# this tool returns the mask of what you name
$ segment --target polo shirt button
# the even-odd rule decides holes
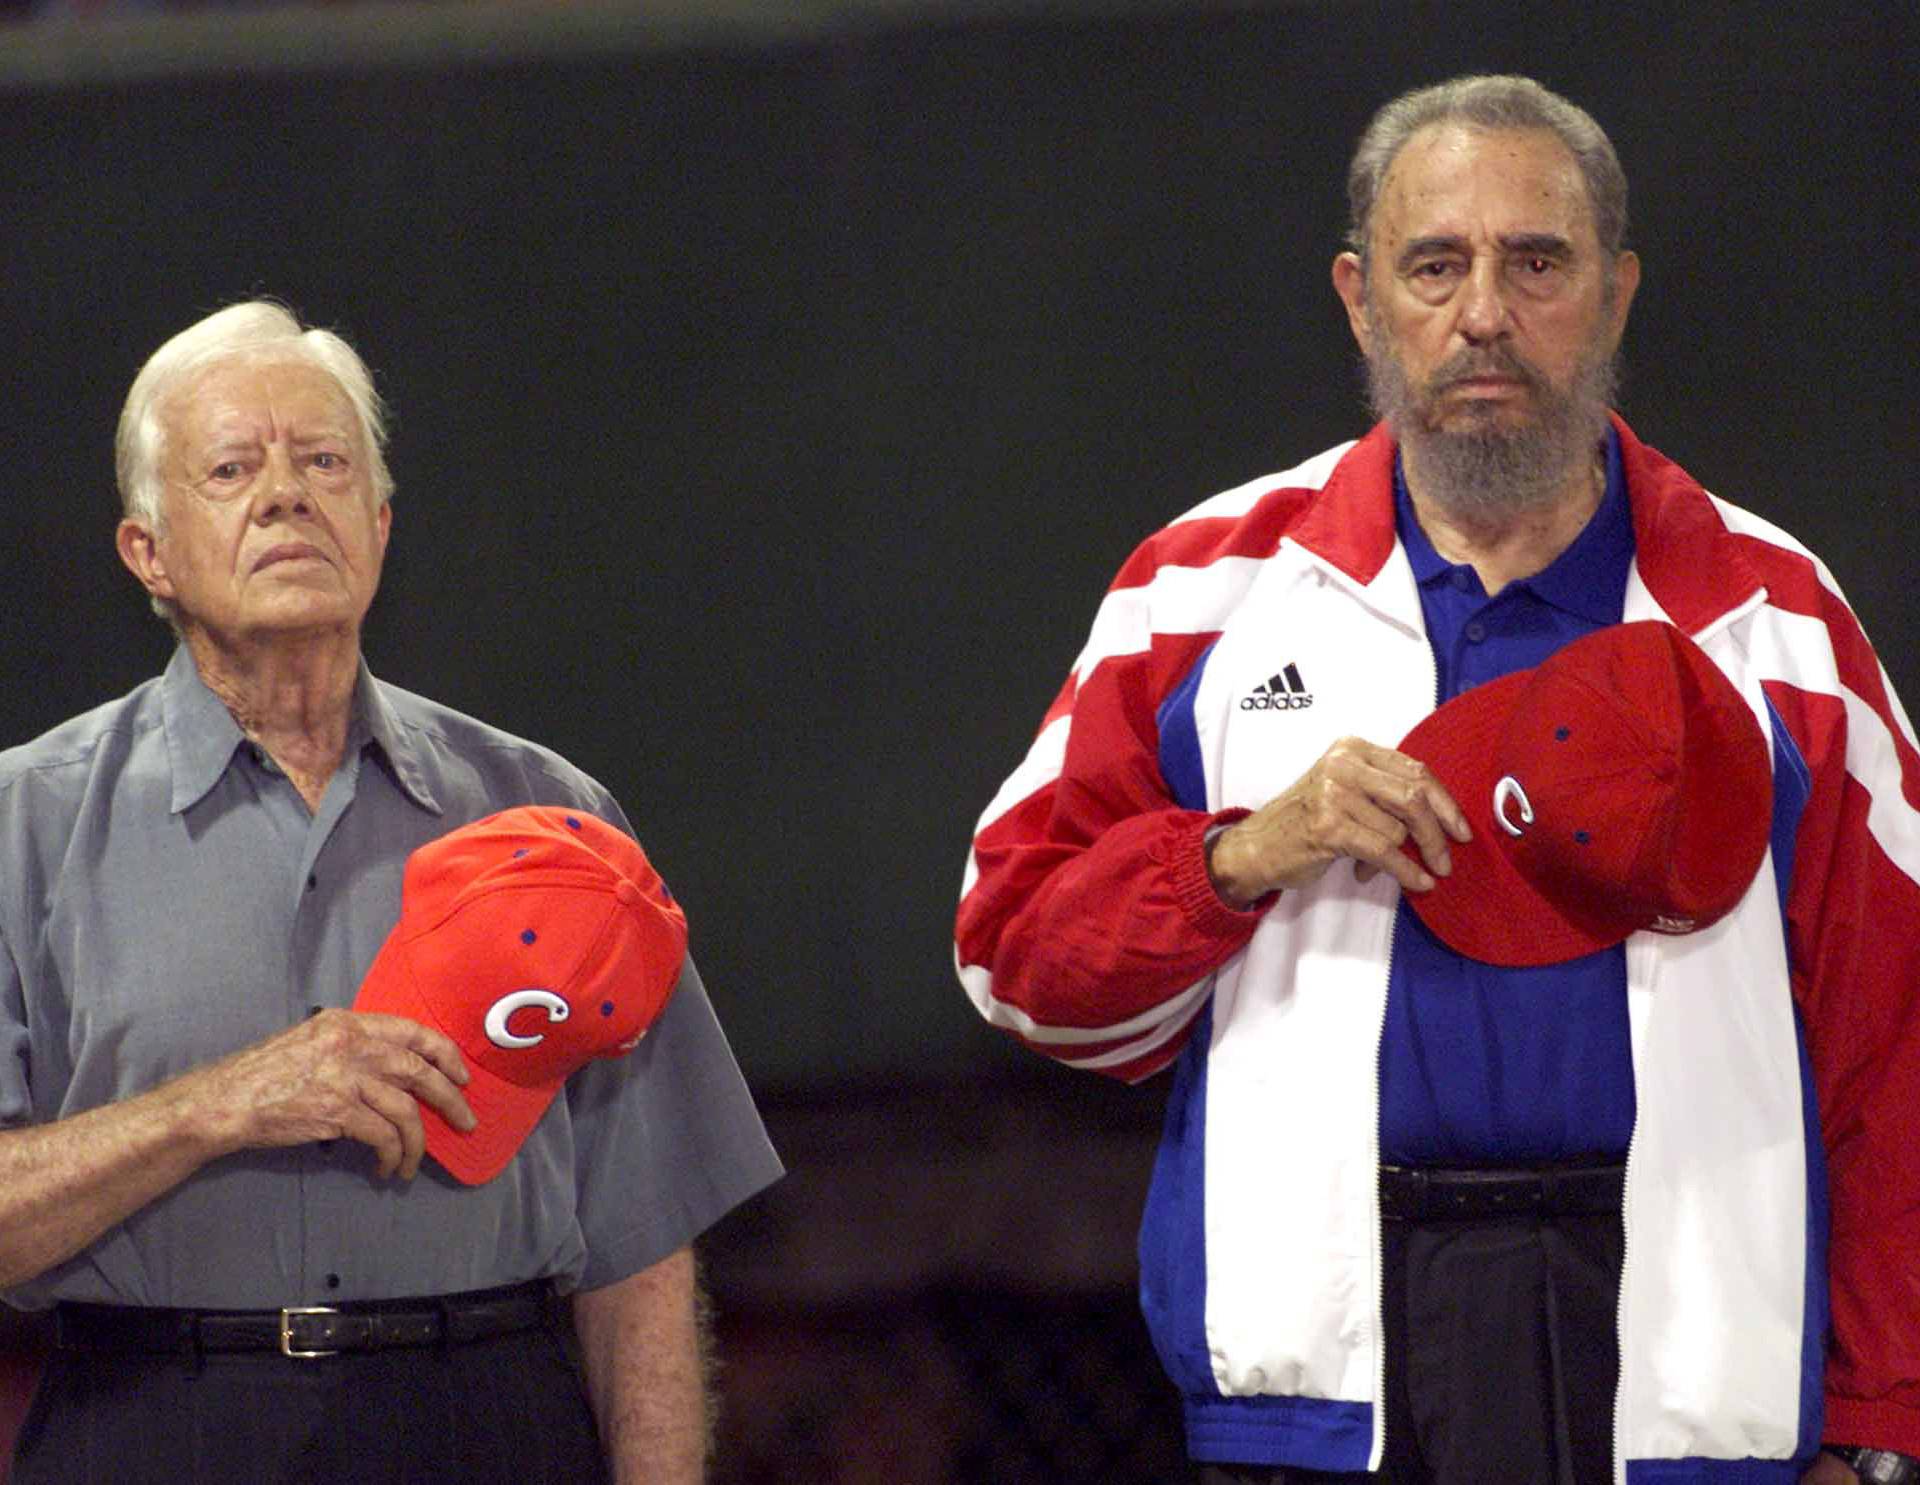
[[[1485,625],[1479,621],[1472,621],[1465,626],[1464,633],[1469,642],[1477,644],[1484,641],[1487,635],[1487,631]]]

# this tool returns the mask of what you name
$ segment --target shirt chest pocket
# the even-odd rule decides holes
[[[288,946],[295,931],[292,871],[240,870],[219,850],[162,850],[156,841],[128,839],[86,871],[55,883],[48,907],[42,986],[66,1010],[65,1048],[73,1067],[75,1090],[124,1096],[281,1030],[300,1014],[298,987],[288,985]]]

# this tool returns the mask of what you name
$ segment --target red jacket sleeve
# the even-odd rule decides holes
[[[1777,559],[1767,565],[1770,596],[1776,604],[1825,624],[1837,675],[1769,682],[1765,690],[1807,764],[1807,798],[1793,842],[1793,870],[1786,905],[1794,991],[1804,1018],[1828,1171],[1832,1332],[1827,1364],[1825,1437],[1920,1455],[1920,880],[1920,765],[1905,717],[1856,619],[1808,561],[1787,572]]]
[[[1247,943],[1261,912],[1230,909],[1216,895],[1207,874],[1203,841],[1210,824],[1241,818],[1244,810],[1214,815],[1177,806],[1159,770],[1157,712],[1161,701],[1205,652],[1251,573],[1227,562],[1195,584],[1191,573],[1246,537],[1244,523],[1194,521],[1170,528],[1138,551],[1107,594],[1088,644],[1024,760],[978,824],[956,927],[957,961],[963,985],[985,1018],[1046,1056],[1127,1079],[1146,1077],[1176,1056],[1205,998],[1213,971]],[[1174,557],[1182,559],[1182,610],[1177,628],[1156,612],[1156,579]]]

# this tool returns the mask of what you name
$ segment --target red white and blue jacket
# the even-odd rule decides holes
[[[1204,870],[1203,833],[1270,800],[1346,734],[1390,745],[1432,708],[1436,676],[1411,567],[1395,536],[1391,437],[1377,428],[1365,439],[1207,501],[1145,541],[1112,582],[1085,647],[1024,760],[979,820],[957,920],[957,968],[984,1017],[1050,1058],[1132,1080],[1179,1062],[1141,1237],[1142,1301],[1160,1356],[1185,1396],[1189,1447],[1195,1458],[1359,1470],[1382,1454],[1377,1061],[1398,885],[1339,870],[1248,913],[1221,904]],[[1625,945],[1637,1116],[1628,1158],[1616,1434],[1617,1478],[1636,1484],[1792,1481],[1823,1436],[1920,1454],[1920,751],[1881,665],[1825,566],[1784,532],[1706,491],[1617,420],[1637,549],[1622,617],[1671,621],[1696,640],[1747,699],[1773,744],[1775,783],[1770,855],[1742,904],[1710,929],[1680,938],[1636,933]],[[1293,705],[1244,706],[1284,674]]]

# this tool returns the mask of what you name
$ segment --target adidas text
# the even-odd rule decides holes
[[[1313,696],[1305,685],[1297,665],[1289,663],[1256,687],[1239,703],[1242,710],[1296,710],[1312,706]]]

